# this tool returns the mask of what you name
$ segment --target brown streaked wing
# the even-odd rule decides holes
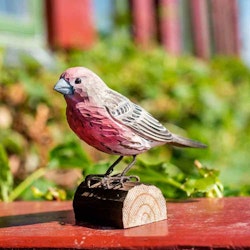
[[[149,113],[137,104],[132,103],[129,99],[114,91],[109,91],[109,93],[105,99],[105,105],[107,109],[111,116],[120,123],[131,128],[138,134],[144,138],[157,141],[167,142],[171,142],[173,138],[171,132],[167,129],[156,119]]]

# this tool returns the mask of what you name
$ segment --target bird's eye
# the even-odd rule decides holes
[[[75,80],[75,84],[80,84],[81,82],[81,78],[76,78]]]

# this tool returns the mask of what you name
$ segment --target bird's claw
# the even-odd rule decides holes
[[[85,178],[85,182],[88,188],[98,188],[113,189],[117,189],[124,188],[125,183],[130,181],[140,182],[140,178],[138,176],[134,175],[127,176],[119,174],[111,176],[109,175],[89,175]]]

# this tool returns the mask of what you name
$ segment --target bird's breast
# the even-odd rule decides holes
[[[109,154],[129,155],[133,155],[138,154],[150,148],[150,146],[147,141],[135,134],[135,133],[125,126],[120,124],[112,118],[110,116],[105,107],[98,107],[89,103],[74,103],[74,104],[67,102],[67,119],[70,127],[77,135],[81,139],[85,141],[85,142],[101,151],[105,152]]]

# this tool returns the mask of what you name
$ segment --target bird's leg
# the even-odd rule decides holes
[[[113,171],[115,166],[122,160],[124,156],[120,156],[108,169],[105,174],[101,174],[91,175],[86,176],[85,181],[88,187],[97,187],[101,185],[103,185],[104,179],[106,180],[111,177],[110,176],[110,175]]]
[[[119,165],[119,163],[123,158],[125,156],[120,156],[108,169],[104,175],[104,176],[108,176],[113,172],[114,168],[118,163]]]
[[[108,189],[115,189],[123,187],[125,182],[135,180],[133,181],[139,182],[140,180],[141,179],[137,176],[132,175],[130,176],[126,176],[126,174],[136,162],[136,155],[133,155],[133,159],[131,163],[128,164],[122,172],[122,173],[114,175],[110,175],[113,171],[114,167],[123,159],[123,156],[120,156],[108,169],[105,174],[101,175],[88,175],[85,180],[86,183],[89,188],[102,187],[104,187]]]
[[[128,164],[121,174],[121,176],[125,176],[127,172],[131,169],[131,167],[135,164],[137,155],[133,155],[133,159],[132,162]]]
[[[106,180],[104,179],[106,181],[108,189],[109,188],[115,188],[124,187],[124,183],[125,183],[129,181],[133,181],[140,182],[140,178],[139,177],[134,175],[126,176],[127,173],[135,163],[136,161],[136,156],[138,155],[133,155],[133,159],[132,162],[129,163],[122,172],[122,173],[116,175],[110,176],[108,176]]]

